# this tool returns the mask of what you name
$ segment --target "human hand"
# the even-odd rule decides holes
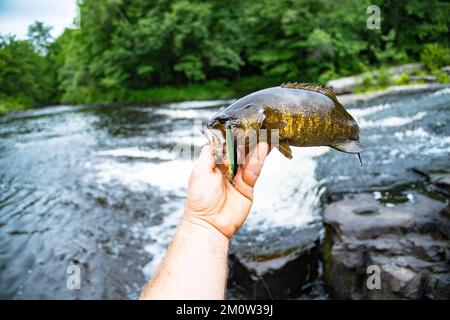
[[[198,224],[202,224],[208,227],[213,227],[222,234],[230,239],[244,222],[248,215],[252,204],[254,186],[261,171],[265,159],[269,152],[269,145],[264,142],[260,142],[245,159],[243,164],[239,166],[232,185],[221,171],[214,161],[213,148],[209,145],[204,146],[197,163],[193,170],[189,181],[186,208],[184,220]]]

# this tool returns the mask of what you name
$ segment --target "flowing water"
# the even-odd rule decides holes
[[[206,141],[198,130],[219,107],[228,105],[231,101],[207,101],[169,104],[154,106],[54,106],[0,117],[0,298],[8,299],[41,298],[112,298],[117,299],[136,298],[147,279],[151,276],[172,236],[183,209],[187,181],[198,151]],[[439,91],[381,98],[353,106],[349,110],[357,119],[361,126],[362,143],[368,146],[363,156],[364,167],[360,168],[356,157],[324,147],[312,148],[293,148],[294,160],[287,160],[276,151],[270,154],[256,188],[254,208],[236,241],[246,241],[245,232],[256,231],[256,245],[263,245],[269,235],[276,235],[280,229],[298,228],[320,224],[320,200],[325,191],[351,192],[363,189],[372,189],[401,181],[410,182],[418,178],[409,169],[414,166],[433,165],[448,166],[450,151],[450,89]],[[79,267],[81,279],[80,290],[73,290],[69,282],[73,265]]]

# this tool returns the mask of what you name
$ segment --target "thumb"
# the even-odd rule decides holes
[[[214,153],[212,146],[208,144],[204,146],[203,147],[199,156],[199,158],[194,168],[194,172],[199,174],[204,173],[210,173],[216,166],[215,160],[213,155]]]

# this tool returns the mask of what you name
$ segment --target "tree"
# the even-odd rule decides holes
[[[43,22],[37,21],[28,27],[27,35],[32,44],[35,48],[37,52],[42,55],[46,55],[48,50],[49,46],[53,39],[50,33],[52,28],[44,25]]]
[[[189,0],[82,0],[80,4],[81,30],[67,30],[57,39],[51,39],[50,28],[38,21],[29,27],[28,42],[4,37],[0,47],[0,91],[2,95],[22,95],[34,104],[42,104],[46,101],[94,102],[100,93],[113,96],[119,91],[125,100],[128,91],[141,90],[157,86],[174,86],[218,80],[217,83],[230,83],[241,78],[268,79],[273,84],[283,81],[325,82],[333,77],[344,76],[365,71],[371,66],[381,66],[418,60],[424,43],[439,43],[443,52],[448,52],[449,3],[436,0],[379,0],[382,21],[380,30],[370,30],[366,27],[368,0],[343,0],[336,2],[324,0],[240,0],[218,1]],[[255,84],[247,88],[257,89]]]

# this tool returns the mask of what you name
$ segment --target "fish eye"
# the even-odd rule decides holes
[[[222,124],[225,124],[226,123],[228,119],[224,117],[220,117],[219,119],[218,117],[218,121]]]

